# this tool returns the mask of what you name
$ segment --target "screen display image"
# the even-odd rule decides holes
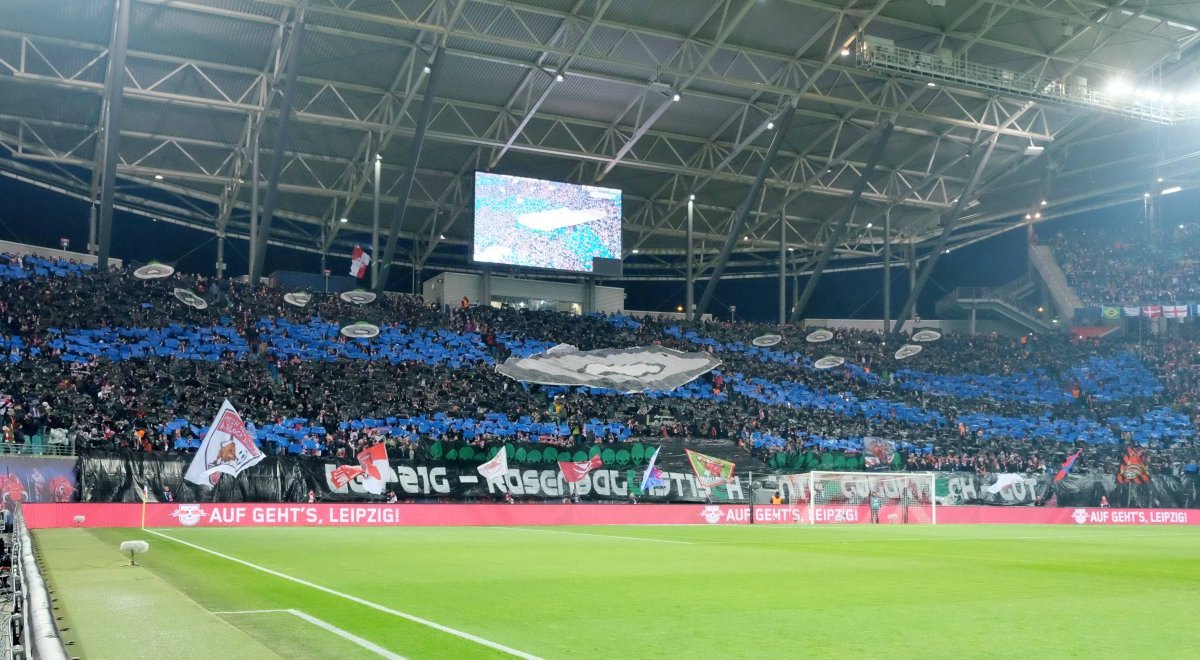
[[[478,262],[579,272],[593,272],[593,258],[620,259],[622,234],[621,190],[486,173],[476,173],[475,190],[475,217],[473,259]]]

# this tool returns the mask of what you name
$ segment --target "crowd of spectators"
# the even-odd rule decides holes
[[[1065,456],[1083,447],[1079,468],[1115,471],[1125,439],[1147,443],[1152,470],[1176,471],[1194,459],[1197,340],[1165,339],[1134,345],[1056,335],[946,335],[907,360],[893,357],[900,341],[872,331],[837,330],[827,343],[806,342],[810,329],[723,322],[688,331],[670,319],[634,319],[474,306],[441,308],[410,296],[382,296],[368,305],[355,305],[332,295],[316,295],[305,308],[286,304],[280,291],[180,274],[157,280],[136,280],[128,270],[79,270],[0,279],[0,343],[9,361],[0,378],[0,406],[5,416],[4,442],[73,442],[84,448],[125,448],[144,451],[185,451],[192,447],[223,397],[234,402],[270,451],[345,456],[383,438],[401,458],[423,457],[434,441],[469,442],[482,448],[516,440],[573,445],[619,442],[630,437],[727,438],[769,462],[781,454],[857,453],[865,436],[892,439],[902,448],[902,466],[914,469],[1055,472]],[[713,351],[723,364],[679,392],[630,395],[519,384],[495,372],[495,359],[514,351],[533,352],[562,342],[584,350],[658,344],[676,349]],[[376,340],[352,340],[338,335],[335,328],[350,319],[374,322],[385,330]],[[172,293],[176,287],[193,290],[210,303],[203,311],[182,304]],[[826,354],[846,357],[845,367],[817,370],[812,362]],[[765,333],[781,333],[781,342],[765,350],[750,341]],[[141,344],[137,354],[117,352],[132,336]],[[1170,420],[1149,436],[1141,431],[1166,415]],[[380,343],[410,341],[402,352]],[[454,349],[444,355],[431,350],[436,343]],[[219,350],[199,350],[207,342]]]
[[[1056,234],[1050,241],[1054,254],[1070,285],[1086,305],[1124,306],[1167,305],[1200,303],[1200,263],[1196,256],[1200,251],[1200,225],[1186,224],[1170,227],[1157,233],[1150,233],[1143,227],[1134,226],[1126,229],[1082,229]]]

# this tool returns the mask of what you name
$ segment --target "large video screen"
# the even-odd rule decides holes
[[[593,258],[621,260],[622,234],[622,199],[621,190],[478,172],[475,181],[475,216],[473,258],[476,262],[580,272],[594,272]]]

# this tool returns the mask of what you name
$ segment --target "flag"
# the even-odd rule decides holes
[[[345,487],[354,479],[366,473],[362,467],[347,465],[342,465],[332,470],[329,474],[329,481],[333,490],[338,490]]]
[[[602,462],[601,458],[597,455],[586,461],[576,462],[559,462],[558,464],[565,480],[569,483],[575,483],[580,481],[591,471],[601,466]]]
[[[1107,319],[1117,319],[1121,318],[1121,307],[1100,307],[1100,315]]]
[[[1002,473],[996,475],[996,481],[986,488],[986,492],[993,495],[998,494],[1007,488],[1009,488],[1013,485],[1022,481],[1021,475],[1012,473]]]
[[[1141,316],[1141,307],[1123,307],[1124,315],[1127,317],[1137,317]]]
[[[1149,305],[1143,307],[1142,311],[1144,316],[1151,318],[1158,318],[1162,316],[1162,307],[1159,305]]]
[[[366,276],[368,266],[371,260],[371,255],[363,250],[361,246],[356,245],[352,253],[352,259],[350,267],[350,275],[357,278],[362,278]]]
[[[225,400],[204,437],[201,444],[184,477],[189,482],[203,486],[212,486],[218,482],[222,473],[235,477],[244,470],[257,464],[264,458],[264,454],[255,444],[240,415],[227,399]]]
[[[1187,316],[1187,305],[1169,305],[1163,307],[1163,313],[1166,318],[1183,318]]]
[[[657,448],[649,461],[639,488],[643,493],[647,493],[651,488],[658,488],[664,486],[665,482],[662,470],[656,466],[656,460],[662,447]]]
[[[1067,457],[1054,479],[1055,482],[1062,481],[1070,472],[1079,456],[1081,455],[1083,449],[1079,449],[1073,454]]]
[[[157,498],[148,492],[148,483],[143,484],[140,486],[135,483],[134,489],[141,502],[146,503],[157,502]]]
[[[1150,475],[1140,451],[1132,446],[1128,446],[1116,476],[1117,484],[1144,484],[1150,482]]]
[[[708,488],[734,482],[733,473],[735,464],[732,462],[698,453],[688,449],[684,449],[698,481],[699,487]]]
[[[508,471],[507,453],[504,447],[501,447],[495,457],[477,467],[479,474],[489,483],[493,481],[499,481],[502,486],[505,484],[504,479]]]
[[[363,472],[362,482],[364,489],[373,494],[382,494],[385,489],[387,477],[391,475],[392,471],[389,464],[385,445],[381,441],[358,453],[357,459]]]
[[[1194,317],[1200,317],[1200,304],[1188,304],[1188,310],[1189,316]]]

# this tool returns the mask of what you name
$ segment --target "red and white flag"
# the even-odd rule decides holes
[[[365,470],[360,467],[349,465],[342,465],[332,470],[329,474],[329,481],[333,490],[339,490],[345,487],[354,479],[366,473]]]
[[[219,481],[221,473],[236,477],[239,473],[263,460],[265,456],[255,443],[240,415],[229,401],[225,399],[184,476],[185,480],[201,486],[213,486]]]
[[[1143,306],[1143,315],[1149,318],[1158,318],[1162,316],[1162,307],[1158,305],[1152,305],[1148,306]]]
[[[361,246],[356,245],[352,253],[352,259],[350,267],[350,275],[359,278],[365,277],[367,273],[367,268],[371,261],[371,255],[363,250]]]
[[[490,460],[478,466],[477,470],[487,483],[498,482],[503,490],[505,487],[505,480],[508,470],[507,454],[505,450],[502,446],[499,452]]]
[[[1169,305],[1163,307],[1163,313],[1166,318],[1185,318],[1188,314],[1186,305]]]
[[[357,457],[363,473],[362,483],[365,490],[373,494],[381,494],[385,491],[386,480],[392,473],[387,457],[386,446],[382,443],[377,443],[360,452]]]
[[[569,483],[575,483],[580,481],[591,471],[601,466],[602,462],[601,458],[597,455],[586,461],[578,462],[559,462],[558,464],[565,480]]]

